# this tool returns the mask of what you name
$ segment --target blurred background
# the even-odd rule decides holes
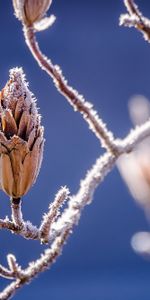
[[[150,46],[136,30],[117,26],[120,14],[126,12],[122,1],[116,0],[81,0],[54,0],[50,11],[58,18],[51,29],[37,34],[37,38],[44,53],[62,67],[64,73],[70,84],[81,92],[87,100],[91,101],[108,126],[114,133],[116,137],[125,137],[132,125],[128,113],[128,101],[134,94],[141,94],[150,99]],[[133,234],[139,231],[148,231],[150,227],[141,208],[134,201],[129,193],[116,168],[115,168],[96,191],[93,203],[84,210],[79,224],[74,231],[63,250],[63,254],[52,267],[51,269],[41,275],[28,286],[24,287],[14,298],[24,300],[30,295],[30,299],[95,300],[149,300],[150,294],[150,261],[139,256],[133,252],[130,242]],[[72,194],[77,192],[80,180],[98,157],[103,151],[94,135],[88,128],[80,115],[74,112],[67,102],[56,90],[51,80],[38,66],[31,55],[25,44],[20,22],[13,15],[12,4],[10,0],[2,0],[0,4],[0,89],[4,87],[9,75],[9,69],[16,66],[22,66],[30,84],[30,88],[37,98],[45,131],[46,140],[43,164],[36,184],[23,199],[23,206],[24,218],[30,220],[35,224],[39,224],[42,216],[60,186],[67,185],[70,189]],[[37,242],[25,240],[6,231],[0,231],[0,263],[6,265],[6,255],[13,252],[18,259],[19,263],[25,267],[29,261],[35,260],[45,248]],[[0,218],[10,214],[9,199],[1,191],[0,196]],[[150,2],[139,0],[137,2],[145,15],[150,17]],[[6,285],[6,281],[0,278],[0,290]]]

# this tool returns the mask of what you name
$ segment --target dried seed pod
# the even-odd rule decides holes
[[[10,79],[0,93],[0,182],[2,190],[8,194],[11,198],[19,198],[28,192],[30,188],[34,183],[38,175],[42,160],[43,154],[43,147],[44,141],[43,134],[44,130],[40,123],[40,116],[38,113],[36,105],[36,101],[32,93],[28,90],[28,85],[25,80],[25,77],[21,68],[15,68],[10,71]]]
[[[43,18],[50,6],[52,2],[52,0],[13,0],[13,4],[15,12],[16,15],[18,19],[22,21],[25,25],[30,26],[39,21]]]

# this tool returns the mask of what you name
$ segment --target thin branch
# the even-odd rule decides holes
[[[81,182],[81,186],[76,196],[72,197],[69,207],[62,216],[62,222],[65,225],[58,235],[58,230],[57,233],[57,238],[55,235],[55,239],[50,248],[45,250],[44,254],[40,255],[42,256],[34,262],[30,263],[28,267],[23,271],[22,276],[22,280],[20,279],[7,287],[0,295],[0,300],[5,300],[9,299],[15,292],[25,284],[30,282],[32,280],[38,275],[42,272],[51,267],[51,266],[55,261],[57,257],[61,254],[63,246],[71,232],[73,225],[77,224],[82,210],[85,205],[91,202],[94,191],[97,186],[103,179],[112,168],[114,165],[117,158],[110,153],[106,153],[103,157],[96,161],[95,165],[87,175],[85,179]],[[16,268],[16,265],[12,268]],[[66,217],[68,213],[68,218]]]
[[[114,138],[112,133],[108,131],[106,125],[99,117],[97,113],[93,108],[93,105],[89,102],[85,101],[82,95],[78,94],[76,90],[69,86],[66,79],[65,79],[59,66],[53,65],[52,61],[47,58],[41,51],[35,36],[34,30],[32,27],[28,27],[24,26],[24,30],[25,40],[33,56],[38,63],[41,68],[52,78],[57,89],[68,101],[73,107],[75,111],[80,112],[89,125],[89,128],[93,131],[96,136],[101,142],[103,147],[104,147],[113,153],[116,153],[117,150],[114,143]]]
[[[34,262],[30,263],[28,267],[24,270],[23,271],[22,275],[22,279],[18,279],[14,282],[7,286],[0,294],[0,300],[7,300],[11,298],[16,292],[20,288],[27,283],[28,283],[34,279],[37,275],[42,272],[49,268],[54,263],[56,259],[61,253],[62,248],[64,244],[65,243],[69,233],[67,230],[65,233],[64,233],[54,241],[50,249],[45,250],[44,254],[40,255],[42,256]]]
[[[150,21],[149,19],[144,17],[140,10],[139,10],[137,5],[135,4],[134,0],[124,0],[124,3],[127,9],[128,13],[129,14],[122,14],[120,17],[120,25],[122,25],[130,27],[134,27],[140,31],[141,32],[142,32],[144,37],[146,41],[150,42]]]
[[[18,234],[18,233],[24,237],[28,239],[39,239],[39,231],[37,227],[32,225],[32,223],[28,221],[25,222],[23,218],[21,207],[21,200],[19,199],[12,198],[11,201],[12,218],[12,222],[14,227],[14,232]],[[8,222],[8,226],[10,226],[10,222]],[[7,222],[5,222],[5,225],[7,225]],[[13,228],[12,229],[13,231]]]
[[[136,126],[136,128],[132,129],[127,136],[127,137],[122,140],[116,140],[116,145],[118,148],[118,153],[128,153],[134,150],[135,147],[145,139],[150,136],[150,120],[149,120],[143,124],[139,126]]]
[[[71,207],[73,202],[79,209],[84,206],[83,203],[87,203],[91,198],[98,184],[102,181],[101,179],[104,175],[105,172],[110,172],[112,163],[112,168],[119,156],[124,153],[128,153],[132,151],[137,145],[150,135],[150,121],[148,121],[142,125],[138,126],[129,133],[125,139],[121,140],[115,140],[115,145],[117,149],[118,155],[116,156],[110,154],[112,153],[108,153],[99,158],[96,162],[94,166],[88,173],[85,179],[81,183],[80,189],[77,195],[72,197],[68,204],[69,210],[64,212],[67,216],[62,215],[57,222],[53,222],[56,216],[57,208],[57,203],[59,207],[59,201],[51,204],[51,208],[47,214],[46,214],[42,224],[41,225],[40,229],[32,225],[29,221],[25,222],[22,228],[18,227],[11,221],[10,221],[7,216],[4,220],[0,219],[0,229],[4,228],[12,231],[17,234],[19,234],[24,237],[28,239],[36,239],[41,240],[41,232],[45,231],[41,228],[47,226],[46,232],[50,234],[51,241],[54,237],[59,235],[63,226],[66,227],[68,223],[64,220],[71,217],[70,210]],[[97,184],[98,178],[97,174],[100,174],[101,177]],[[77,205],[76,199],[78,199],[78,203]],[[86,194],[85,191],[85,187],[86,189]]]
[[[18,264],[16,260],[16,257],[14,255],[10,254],[8,255],[7,256],[7,260],[9,268],[9,269],[6,268],[1,265],[0,266],[0,276],[8,279],[15,279],[17,278],[22,280],[22,278],[24,275],[24,273],[20,266]]]
[[[14,273],[1,265],[0,266],[0,276],[8,279],[13,279],[14,278],[13,274]]]
[[[48,243],[49,241],[50,230],[53,222],[55,221],[59,214],[59,210],[62,205],[63,205],[65,201],[68,197],[69,195],[69,191],[67,187],[62,187],[58,192],[55,197],[54,201],[50,204],[48,213],[44,215],[43,220],[39,229],[40,233],[39,234],[41,238],[42,243]]]
[[[39,239],[39,232],[37,227],[33,225],[32,224],[31,222],[27,221],[24,224],[23,228],[21,228],[17,226],[11,221],[10,221],[8,217],[7,217],[3,220],[4,219],[0,219],[0,229],[5,229],[9,230],[18,235],[19,234],[23,237],[27,239]]]
[[[39,239],[39,229],[29,221],[27,221],[25,222],[23,227],[19,233],[19,234],[27,239],[32,239],[36,240]]]
[[[112,169],[117,159],[121,154],[126,153],[133,151],[135,147],[150,135],[150,121],[148,121],[141,126],[137,126],[134,130],[133,128],[127,136],[127,137],[122,140],[117,140],[115,141],[118,152],[118,157],[113,155],[109,153],[106,153],[97,160],[92,168],[88,172],[84,180],[81,181],[80,189],[77,194],[71,197],[66,210],[61,215],[56,222],[53,222],[51,226],[51,230],[49,238],[53,240],[68,228],[70,228],[70,224],[77,224],[80,217],[81,212],[85,205],[89,204],[92,201],[93,195],[98,185],[102,182],[104,178]]]
[[[75,201],[70,200],[70,206],[72,214],[70,217],[68,223],[68,218],[63,220],[65,226],[61,232],[57,232],[57,236],[51,246],[50,249],[46,249],[43,255],[38,259],[34,262],[29,264],[27,268],[21,272],[21,277],[7,287],[0,295],[0,300],[6,300],[10,298],[15,292],[25,284],[31,281],[34,277],[38,275],[46,269],[50,268],[52,264],[61,253],[63,245],[65,244],[66,240],[69,235],[74,224],[76,224],[79,219],[82,210],[85,205],[89,203],[92,197],[94,190],[107,173],[111,170],[114,165],[115,161],[117,158],[108,153],[101,158],[97,161],[95,165],[87,175],[85,180],[81,183],[81,187]],[[9,262],[9,267],[10,265],[11,270],[17,270],[14,276],[20,277],[15,258],[12,262],[12,255],[11,257],[11,262]],[[80,205],[80,198],[81,197],[82,202]],[[68,208],[68,214],[71,213]],[[64,214],[67,214],[67,209]],[[67,195],[67,189],[65,194]]]
[[[34,277],[38,275],[46,269],[51,267],[52,264],[60,254],[63,246],[67,238],[70,234],[74,225],[78,223],[83,207],[88,204],[92,201],[94,192],[97,187],[102,181],[107,174],[111,171],[118,157],[111,154],[112,153],[108,152],[98,159],[86,176],[81,182],[80,188],[77,194],[70,198],[70,200],[68,203],[68,207],[62,214],[55,222],[51,224],[50,239],[54,241],[49,249],[45,250],[44,254],[38,259],[34,262],[29,264],[29,265],[24,271],[19,269],[15,260],[11,261],[11,270],[17,270],[16,275],[18,279],[19,275],[21,277],[16,281],[9,285],[0,295],[0,299],[3,300],[9,299],[15,292],[25,284],[31,281]],[[132,131],[124,140],[120,141],[115,141],[118,148],[118,156],[122,153],[128,152],[133,150],[137,145],[140,142],[150,134],[150,120],[148,122]],[[7,269],[5,275],[9,277],[9,272]],[[4,273],[4,267],[3,270]]]
[[[64,232],[58,237],[55,240],[52,244],[50,248],[45,250],[41,257],[34,262],[30,263],[29,265],[24,271],[28,280],[28,282],[30,281],[36,276],[40,273],[50,268],[53,263],[55,262],[57,257],[61,254],[63,245],[65,244],[68,237],[71,232],[71,231],[67,229],[65,232]]]
[[[139,9],[138,10],[138,6],[135,4],[134,0],[124,0],[124,3],[127,9],[127,10],[131,17],[133,14],[134,14],[138,16],[140,20],[142,17],[143,17]]]
[[[22,268],[21,270],[21,266],[18,265],[17,261],[15,256],[11,254],[9,254],[8,256],[7,254],[7,259],[9,268],[12,273],[14,278],[22,279],[23,273]]]
[[[84,180],[81,181],[80,188],[77,194],[71,197],[69,203],[68,201],[68,206],[66,209],[58,219],[57,221],[52,224],[52,226],[50,234],[50,239],[53,240],[58,236],[67,230],[71,230],[69,229],[74,225],[78,223],[81,213],[86,204],[90,204],[93,198],[93,195],[97,187],[103,180],[106,175],[111,171],[114,166],[117,159],[118,158],[109,153],[106,153],[98,159],[96,161],[93,167],[88,172]]]
[[[0,300],[6,300],[12,298],[12,297],[16,292],[19,289],[24,285],[24,282],[19,279],[17,279],[17,280],[8,285],[0,294]]]
[[[5,229],[13,231],[14,233],[18,233],[18,227],[16,227],[14,223],[12,221],[11,222],[7,216],[5,219],[0,219],[0,229]]]

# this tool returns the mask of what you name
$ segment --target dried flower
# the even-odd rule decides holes
[[[21,68],[15,68],[10,71],[10,79],[0,94],[0,182],[2,190],[8,194],[11,198],[19,198],[27,193],[27,192],[36,180],[41,165],[44,141],[43,136],[43,128],[40,124],[40,116],[38,113],[35,100],[32,93],[28,90],[28,85],[25,80],[25,77]]]
[[[13,4],[15,12],[17,18],[21,21],[27,26],[31,26],[35,23],[40,21],[44,16],[49,8],[52,2],[52,0],[13,0]]]
[[[150,138],[146,138],[141,144],[140,143],[132,153],[122,155],[119,159],[117,164],[120,172],[131,193],[134,198],[146,211],[150,211]],[[148,120],[150,116],[150,103],[145,97],[141,96],[137,96],[132,98],[129,104],[129,109],[131,118],[134,124],[138,126]]]

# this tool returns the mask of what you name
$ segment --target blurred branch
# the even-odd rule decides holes
[[[120,17],[120,25],[123,25],[129,27],[134,27],[144,34],[143,35],[146,41],[150,42],[150,21],[149,19],[144,17],[140,10],[139,10],[137,5],[135,4],[134,0],[124,0],[124,3],[126,7],[128,14],[122,14]]]

